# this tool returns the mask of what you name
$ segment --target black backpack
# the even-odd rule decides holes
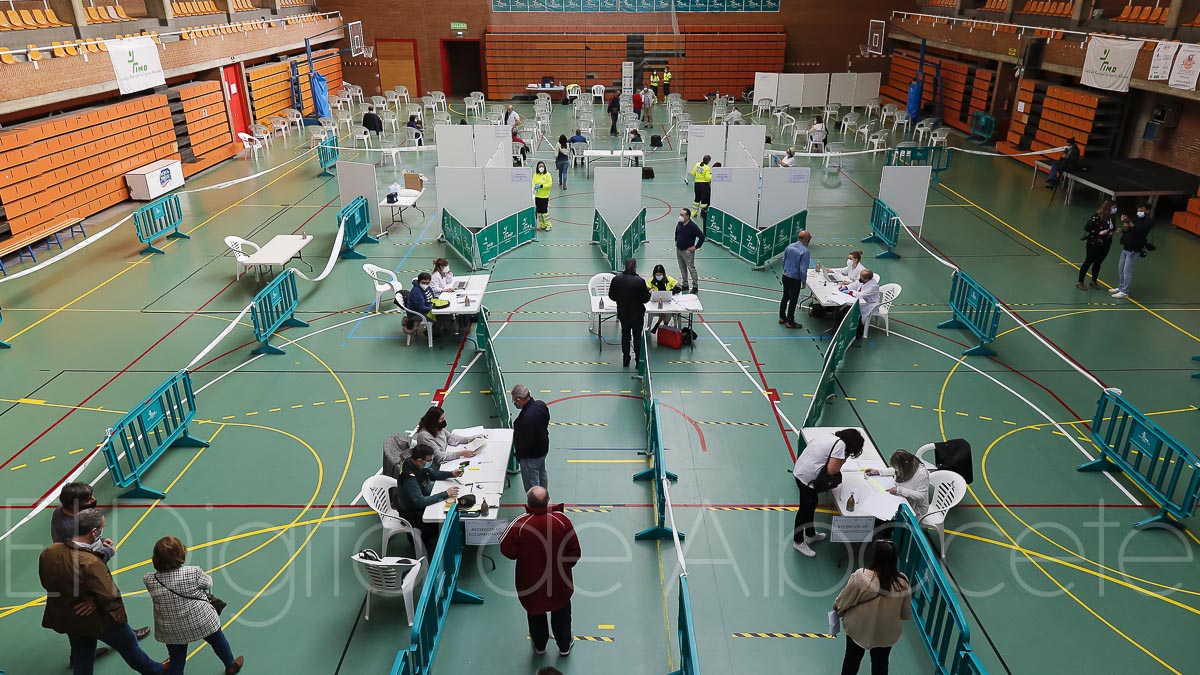
[[[642,166],[642,179],[655,179],[655,172],[653,167]]]
[[[655,148],[662,148],[663,146],[662,139],[661,135],[652,135],[650,141],[650,147]]]

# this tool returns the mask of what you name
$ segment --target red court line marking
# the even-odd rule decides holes
[[[696,421],[677,408],[660,401],[660,406],[664,407],[679,415],[691,425],[696,432],[698,436],[702,452],[707,452],[707,442],[702,430]],[[641,401],[642,397],[629,394],[610,394],[598,393],[596,394],[583,394],[564,397],[547,402],[547,405],[552,405],[556,403],[574,399],[594,397],[621,397],[634,399]]]
[[[338,197],[334,197],[323,206],[317,210],[297,228],[290,234],[294,234],[302,229],[312,220],[324,210],[330,206],[334,200],[340,199]]]
[[[793,464],[796,460],[796,454],[791,442],[788,431],[784,426],[777,405],[768,400],[772,412],[776,420],[779,429],[784,440]],[[759,375],[764,389],[771,389],[762,370],[752,345],[744,328],[743,322],[739,320],[734,323],[736,323],[749,350],[756,369]],[[703,314],[700,319],[703,321]]]
[[[537,297],[530,300],[509,311],[509,315],[505,321],[506,323],[510,321],[514,313],[531,304],[549,297],[561,294],[583,291],[586,291],[586,288],[574,288],[555,292],[554,292]]]

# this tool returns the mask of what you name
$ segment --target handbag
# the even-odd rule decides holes
[[[204,592],[204,598],[192,596],[182,594],[161,582],[156,573],[154,576],[156,582],[161,586],[173,594],[181,598],[205,602],[209,603],[219,616],[227,606],[227,603],[208,592]]]
[[[812,484],[813,489],[818,492],[823,492],[828,491],[838,486],[842,483],[842,476],[840,472],[836,474],[830,474],[828,471],[828,461],[831,459],[833,450],[836,448],[836,441],[831,449],[826,462],[820,469]],[[844,442],[839,439],[839,442]]]
[[[683,342],[682,334],[680,330],[669,326],[660,326],[656,334],[657,338],[657,342],[660,347],[667,347],[673,349],[681,349]]]
[[[839,613],[836,609],[831,609],[828,613],[828,619],[829,623],[828,632],[829,636],[837,636],[841,631],[841,617],[857,606],[873,601],[881,596],[881,594],[877,594],[872,597],[855,604]]]

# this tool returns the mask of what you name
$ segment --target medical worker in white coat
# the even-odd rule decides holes
[[[861,272],[864,268],[861,262],[864,251],[858,250],[849,252],[845,267],[843,267],[831,270],[847,283],[859,279]]]
[[[872,271],[863,266],[859,274],[858,281],[852,282],[847,286],[841,287],[842,291],[859,299],[860,309],[860,321],[856,334],[856,339],[861,339],[863,335],[863,330],[880,304],[881,298],[880,288],[878,279]]]

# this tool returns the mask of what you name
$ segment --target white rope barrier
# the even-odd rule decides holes
[[[679,537],[672,504],[669,492],[669,479],[664,475],[659,489],[663,490],[666,510],[677,559],[682,575],[687,575],[686,563]]]

